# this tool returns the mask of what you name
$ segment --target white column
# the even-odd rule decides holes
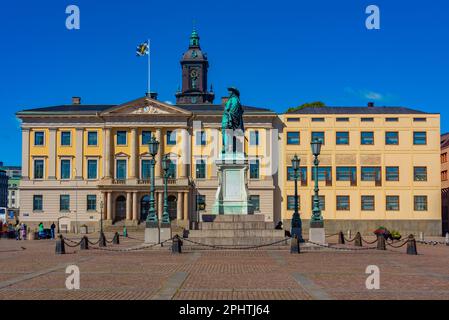
[[[107,197],[107,220],[112,220],[113,214],[113,210],[112,193],[110,192],[108,192],[106,193]]]
[[[183,203],[184,207],[184,220],[187,221],[189,220],[189,207],[188,198],[189,194],[190,193],[187,192],[183,193],[184,197]]]
[[[183,194],[182,192],[178,192],[177,201],[177,219],[178,221],[183,219],[183,207],[184,209],[183,202],[183,198],[184,200]]]
[[[135,179],[137,178],[137,174],[136,165],[138,157],[137,144],[138,146],[137,139],[137,129],[132,127],[131,132],[131,151],[130,160],[131,164],[130,171],[130,179]]]
[[[157,200],[158,216],[159,220],[163,219],[162,218],[163,208],[163,192],[158,192],[157,195]]]
[[[107,180],[112,178],[111,171],[112,166],[111,163],[111,129],[109,128],[105,128],[104,133],[104,176]]]
[[[82,180],[83,178],[83,141],[84,141],[83,137],[84,133],[84,129],[82,128],[76,128],[76,154],[75,161],[76,175],[75,179],[78,180]]]
[[[29,180],[30,178],[30,172],[29,168],[30,158],[30,129],[26,128],[22,128],[22,180]]]
[[[57,128],[50,128],[49,131],[49,150],[48,171],[48,179],[51,180],[55,180],[56,178],[56,163],[57,159],[56,155],[57,149],[56,145],[57,137]]]
[[[187,178],[188,168],[191,161],[190,142],[190,137],[187,129],[181,129],[181,137],[182,151],[180,160],[181,162],[179,168],[180,166],[180,178]]]
[[[127,221],[131,221],[132,219],[132,196],[131,192],[127,192],[126,197],[126,219]]]
[[[138,199],[137,192],[133,192],[132,197],[133,206],[132,219],[134,221],[138,221],[140,218],[138,211],[139,210],[138,203]]]

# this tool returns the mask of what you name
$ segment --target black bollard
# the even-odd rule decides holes
[[[354,246],[361,247],[362,247],[362,238],[360,232],[357,232],[356,237],[355,235]]]
[[[407,245],[407,254],[410,255],[418,255],[417,250],[416,241],[413,235],[409,235]]]
[[[177,234],[173,239],[172,246],[172,253],[177,254],[181,254],[182,252],[182,241]]]
[[[386,250],[386,243],[385,238],[384,236],[380,234],[381,235],[377,235],[377,250]]]
[[[88,238],[89,237],[85,236],[81,239],[80,246],[80,250],[87,250],[89,249]]]
[[[339,233],[338,240],[338,244],[345,244],[344,234],[341,230]]]
[[[120,243],[119,237],[119,233],[117,231],[114,236],[113,241],[112,241],[114,245],[119,245]]]
[[[104,233],[102,233],[100,234],[99,243],[99,247],[106,247],[106,239]]]
[[[291,243],[290,252],[292,254],[299,254],[300,252],[300,242],[298,237],[296,236],[298,235],[294,235],[294,237],[290,239]]]
[[[65,246],[64,239],[62,235],[59,235],[58,240],[56,242],[56,248],[55,250],[56,254],[65,254]]]

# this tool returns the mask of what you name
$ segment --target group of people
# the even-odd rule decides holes
[[[29,232],[28,227],[25,223],[21,223],[17,220],[15,225],[11,223],[3,223],[3,221],[0,221],[0,233],[4,233],[9,234],[9,237],[12,237],[14,234],[16,240],[26,240],[28,232]],[[47,239],[48,237],[45,231],[43,222],[39,223],[37,231],[39,239]],[[55,240],[55,232],[56,226],[54,221],[50,227],[50,238]]]

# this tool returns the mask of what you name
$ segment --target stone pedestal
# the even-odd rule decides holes
[[[160,230],[160,242],[162,242],[171,239],[172,236],[171,229],[170,227],[161,227]]]
[[[160,232],[159,228],[146,228],[145,231],[145,244],[155,244],[160,242]]]
[[[252,207],[249,201],[249,195],[247,183],[248,161],[243,153],[224,153],[216,162],[218,170],[219,184],[215,199],[215,203],[212,212],[215,215],[245,215],[252,212]]]
[[[322,228],[317,228],[311,227],[309,230],[309,241],[314,243],[322,245],[326,245],[325,231],[324,227]]]

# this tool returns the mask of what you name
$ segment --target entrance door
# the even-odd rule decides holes
[[[168,199],[168,211],[170,218],[170,220],[176,220],[177,218],[177,199],[175,196],[171,195],[169,195],[167,201]]]
[[[126,198],[123,196],[119,196],[116,200],[115,220],[117,223],[117,221],[121,221],[126,219]]]
[[[150,198],[147,194],[146,196],[142,197],[141,201],[140,218],[141,222],[147,221],[146,220],[149,213],[150,205]]]

